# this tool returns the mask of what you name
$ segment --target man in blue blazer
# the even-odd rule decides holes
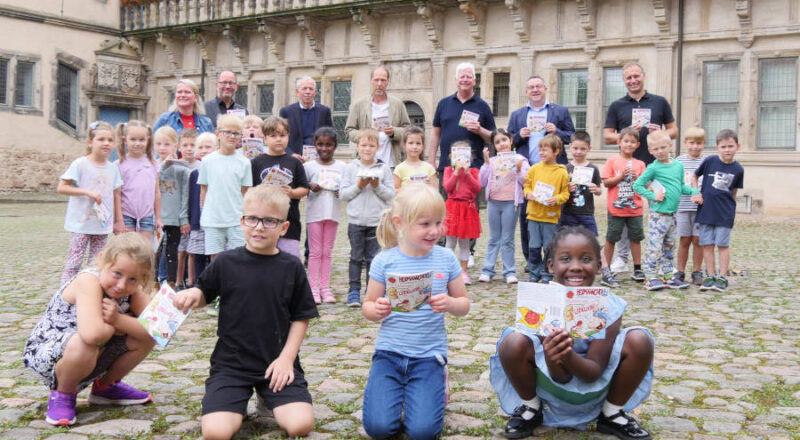
[[[314,101],[317,92],[315,80],[307,75],[296,80],[296,93],[298,101],[280,109],[279,115],[289,121],[290,132],[287,153],[292,154],[303,155],[303,145],[314,145],[313,134],[319,127],[328,126],[333,127],[331,112],[329,108]]]
[[[508,131],[513,137],[513,145],[518,154],[528,158],[529,164],[533,165],[539,162],[539,142],[546,134],[555,134],[561,138],[565,146],[570,142],[570,138],[575,131],[573,121],[567,108],[547,101],[547,87],[542,77],[535,75],[528,79],[526,87],[526,94],[529,100],[528,104],[512,113],[509,120]],[[527,201],[524,201],[520,211],[520,232],[523,254],[528,260]],[[557,159],[558,163],[566,165],[567,161],[566,148],[563,148]]]

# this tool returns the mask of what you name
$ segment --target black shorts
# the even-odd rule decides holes
[[[247,404],[252,394],[254,389],[262,399],[269,410],[290,403],[299,402],[312,403],[311,396],[308,390],[308,385],[304,378],[303,373],[295,368],[294,373],[294,381],[278,393],[273,392],[269,387],[269,381],[261,377],[255,377],[244,375],[240,372],[225,370],[212,373],[206,381],[206,388],[202,403],[202,415],[221,411],[238,413],[246,416]]]

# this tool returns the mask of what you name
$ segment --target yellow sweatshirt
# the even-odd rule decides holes
[[[544,223],[558,223],[561,212],[561,207],[569,198],[569,176],[566,167],[560,164],[547,164],[540,162],[530,167],[523,188],[527,201],[527,219]],[[528,196],[531,192],[536,196],[546,196],[555,197],[556,201],[555,205],[547,206],[535,200],[530,200]],[[537,182],[541,182],[538,189]]]

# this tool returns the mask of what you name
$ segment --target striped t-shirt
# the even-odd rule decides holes
[[[692,182],[692,176],[703,160],[705,156],[696,159],[692,158],[685,154],[680,156],[676,159],[684,165],[684,183],[691,186]],[[698,205],[690,201],[691,196],[687,195],[681,195],[681,196],[678,208],[678,212],[684,212],[689,211],[693,212],[697,210]]]
[[[382,321],[374,349],[394,352],[409,357],[419,358],[439,355],[447,357],[447,338],[443,313],[434,313],[427,302],[417,310],[410,312],[392,312]],[[448,293],[447,284],[461,275],[461,268],[458,260],[451,251],[439,246],[435,246],[428,255],[421,257],[411,257],[404,254],[396,247],[381,252],[372,260],[369,275],[372,279],[385,285],[387,274],[415,274],[429,271],[433,271],[432,295]]]

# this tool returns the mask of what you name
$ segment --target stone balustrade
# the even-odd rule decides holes
[[[145,1],[140,5],[122,6],[121,11],[121,20],[120,24],[122,32],[130,32],[143,31],[174,26],[192,25],[222,20],[255,18],[259,16],[282,13],[306,9],[364,4],[364,1],[333,0],[159,0],[155,1]]]

